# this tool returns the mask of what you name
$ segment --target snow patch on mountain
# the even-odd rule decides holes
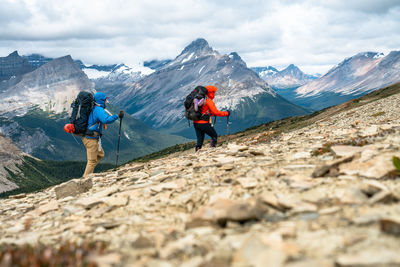
[[[83,68],[82,71],[87,75],[89,79],[97,79],[103,77],[104,77],[110,74],[110,72],[106,71],[100,71],[96,69],[88,68]]]
[[[182,64],[188,61],[193,57],[194,53],[193,51],[188,57],[184,58],[181,62]]]

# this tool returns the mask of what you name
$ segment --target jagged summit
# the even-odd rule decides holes
[[[284,74],[289,73],[295,76],[299,76],[303,74],[303,73],[298,67],[293,64],[290,64],[288,67],[281,71],[281,74],[286,75]]]
[[[8,57],[19,57],[18,51],[16,50],[14,51],[7,56]]]
[[[0,57],[0,81],[9,80],[10,78],[19,76],[32,71],[34,67],[30,65],[28,61],[20,56],[19,55],[17,51],[14,51],[6,57]],[[1,92],[1,87],[0,90]]]
[[[206,40],[202,38],[198,38],[190,43],[182,52],[182,54],[187,53],[193,53],[191,52],[197,53],[212,52],[213,50],[209,45],[207,41]]]
[[[245,62],[238,54],[237,52],[231,52],[228,56],[233,60],[242,64],[244,64],[244,66],[247,66]]]

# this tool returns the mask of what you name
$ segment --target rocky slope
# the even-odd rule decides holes
[[[219,90],[215,99],[216,106],[220,109],[228,109],[232,111],[231,119],[232,123],[231,130],[236,131],[240,130],[269,121],[291,116],[307,114],[307,110],[293,104],[276,94],[258,75],[248,68],[238,54],[234,52],[227,55],[221,55],[210,47],[205,39],[197,39],[187,46],[176,58],[153,73],[143,78],[126,88],[113,88],[107,92],[114,97],[117,104],[152,127],[172,133],[194,138],[194,132],[183,119],[184,109],[183,102],[186,96],[198,85],[206,85],[211,84],[217,86]],[[219,120],[221,127],[217,124],[217,131],[225,130],[225,120]]]
[[[392,156],[399,156],[400,142],[399,84],[388,95],[385,91],[379,92],[369,99],[365,98],[317,113],[312,116],[273,123],[238,134],[230,139],[229,144],[195,153],[188,151],[145,163],[131,163],[121,167],[117,171],[95,174],[86,180],[76,180],[36,193],[0,200],[0,244],[42,244],[58,247],[65,242],[105,241],[108,245],[106,253],[100,256],[92,255],[85,260],[95,261],[104,266],[340,266],[400,266],[400,230],[400,180],[392,161]],[[11,254],[5,252],[0,262],[10,262]],[[278,130],[285,124],[289,127],[284,131]]]
[[[346,59],[320,78],[296,89],[295,93],[287,98],[293,102],[316,110],[341,103],[358,97],[380,88],[393,84],[400,81],[400,51],[393,51],[385,56],[380,53],[370,52],[360,53],[352,57]]]
[[[11,140],[7,138],[0,134],[0,193],[13,190],[18,188],[18,185],[11,181],[7,179],[8,174],[9,176],[9,171],[18,171],[17,165],[22,163],[22,158],[24,154],[20,149],[13,144]]]

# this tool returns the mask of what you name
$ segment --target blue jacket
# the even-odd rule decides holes
[[[112,123],[118,119],[118,115],[114,115],[110,116],[105,110],[105,102],[107,98],[105,94],[101,92],[99,92],[94,95],[94,101],[95,101],[97,105],[95,105],[89,116],[88,123],[88,129],[94,131],[99,132],[97,133],[102,134],[102,131],[104,127],[104,124],[108,124]],[[95,137],[85,136],[88,138],[97,138]]]

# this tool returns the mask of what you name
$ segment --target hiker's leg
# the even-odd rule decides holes
[[[87,152],[87,163],[83,177],[84,177],[94,172],[94,169],[97,164],[98,147],[98,143],[96,139],[91,139],[83,137],[82,140],[84,145],[85,145]]]
[[[195,123],[194,122],[194,126],[196,133],[197,140],[196,151],[202,147],[204,141],[205,135],[204,131],[202,131],[201,126],[203,124]]]
[[[211,125],[212,124],[205,124],[203,129],[205,133],[211,137],[210,146],[211,147],[216,147],[218,136],[217,132],[216,131]]]
[[[99,150],[97,156],[97,161],[96,165],[100,162],[103,157],[104,159],[104,154],[105,154],[103,149],[102,147],[100,152]]]

